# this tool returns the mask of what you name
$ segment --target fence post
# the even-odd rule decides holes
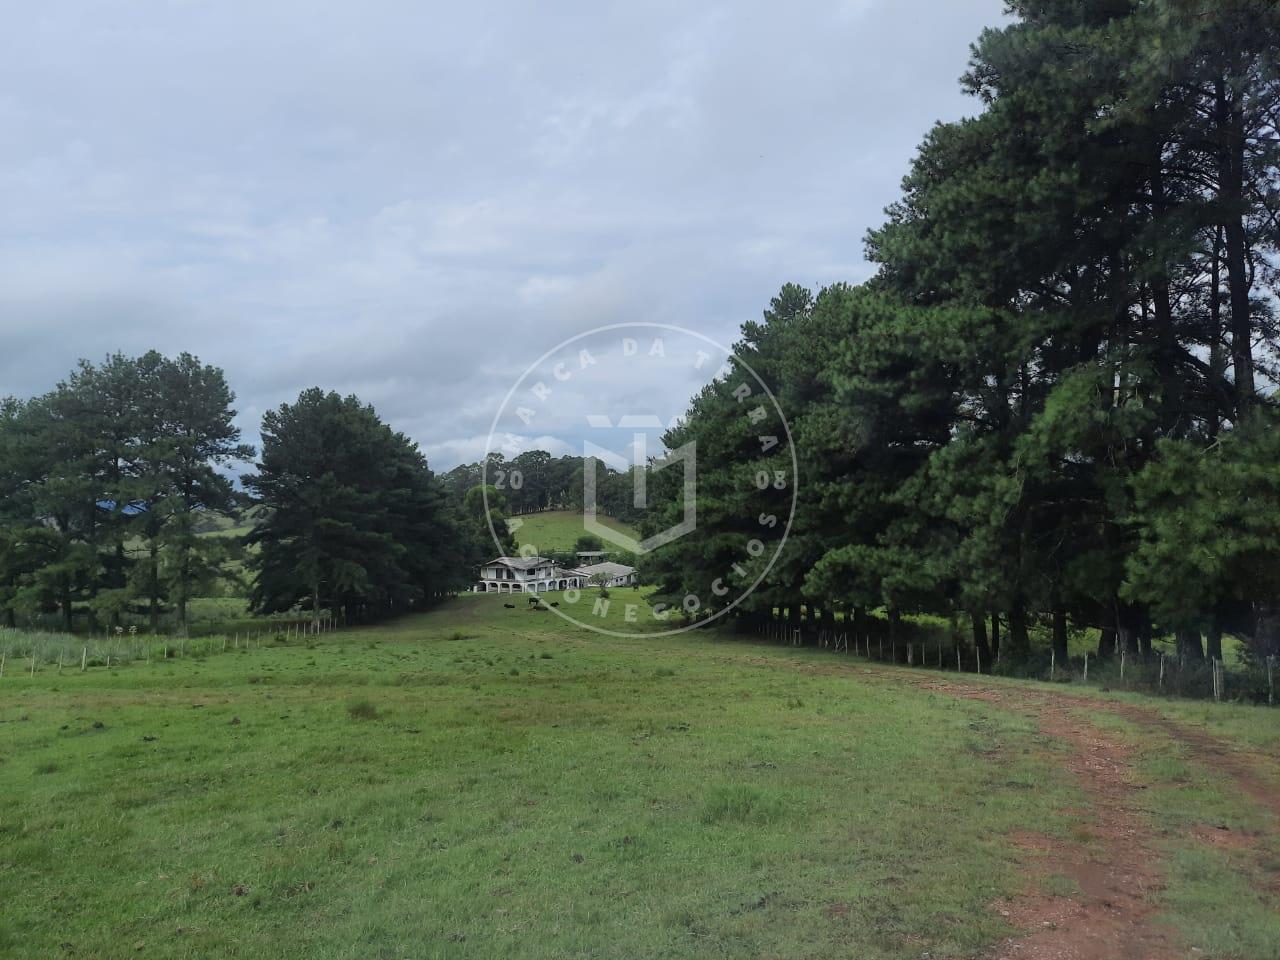
[[[82,648],[82,664],[81,669],[83,673],[87,668],[87,646]]]
[[[1056,649],[1051,649],[1051,666],[1050,679],[1052,683],[1056,678]]]
[[[979,675],[982,673],[981,666],[981,654],[980,647],[975,647],[976,662],[977,668],[977,672]]]
[[[1266,659],[1268,686],[1268,705],[1274,705],[1274,693],[1273,670],[1273,665],[1274,657],[1269,655]]]
[[[1089,656],[1087,651],[1084,656],[1083,682],[1087,683],[1088,679],[1088,672]]]
[[[1125,651],[1122,650],[1121,657],[1120,679],[1124,680],[1125,668],[1126,656]]]
[[[956,647],[956,652],[957,672],[962,672],[961,650],[959,644]]]
[[[7,654],[7,650],[6,652],[0,652],[0,678],[3,678],[4,674],[4,669],[5,659]]]
[[[1160,657],[1159,666],[1159,687],[1163,689],[1164,678],[1165,674],[1165,656],[1162,652],[1159,656]]]

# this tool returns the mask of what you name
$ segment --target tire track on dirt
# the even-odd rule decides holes
[[[1132,776],[1132,747],[1081,719],[1068,704],[1014,695],[986,686],[907,676],[907,681],[918,688],[1031,714],[1041,733],[1067,748],[1066,767],[1087,798],[1089,809],[1081,814],[1088,827],[1088,842],[1069,842],[1027,833],[1012,839],[1035,857],[1028,876],[1034,881],[1049,875],[1068,876],[1079,892],[1068,895],[1052,895],[1036,889],[994,905],[1011,925],[1025,932],[1000,942],[992,954],[996,960],[1172,960],[1185,956],[1172,932],[1156,921],[1156,896],[1164,882],[1154,833],[1133,801],[1137,789]]]
[[[1067,841],[1027,832],[1010,839],[1035,858],[1025,872],[1032,883],[1025,894],[994,905],[1010,924],[1024,932],[999,943],[990,955],[995,960],[1179,960],[1191,955],[1173,930],[1158,921],[1158,897],[1164,882],[1163,856],[1157,845],[1157,834],[1138,800],[1143,786],[1134,779],[1134,747],[1090,721],[1089,714],[1103,711],[1165,735],[1185,747],[1191,760],[1224,776],[1271,815],[1268,833],[1280,836],[1280,790],[1239,752],[1214,736],[1168,718],[1153,708],[1056,691],[996,684],[979,679],[891,668],[794,662],[794,666],[807,672],[853,674],[887,682],[903,682],[917,689],[984,703],[1033,718],[1042,734],[1067,748],[1065,766],[1088,799],[1088,810],[1074,811],[1088,831],[1080,841]],[[1047,894],[1036,881],[1055,874],[1069,877],[1080,893],[1071,895]],[[1223,837],[1196,836],[1206,845],[1222,845]]]

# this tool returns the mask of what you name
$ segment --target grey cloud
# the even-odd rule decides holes
[[[957,90],[971,40],[1002,17],[1002,0],[854,0],[776,4],[482,3],[446,6],[391,0],[343,6],[294,1],[30,4],[9,19],[0,57],[0,392],[31,394],[47,388],[80,358],[112,351],[189,350],[226,368],[251,439],[262,412],[313,384],[358,394],[419,441],[440,469],[471,455],[511,382],[542,352],[584,329],[607,323],[669,321],[726,341],[788,280],[814,285],[866,277],[861,238],[893,198],[914,148],[931,124],[975,109]],[[681,410],[697,380],[674,369],[647,388]],[[581,402],[635,403],[638,385],[599,383]]]

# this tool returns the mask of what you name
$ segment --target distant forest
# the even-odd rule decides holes
[[[508,460],[500,453],[490,453],[487,459],[488,484],[500,493],[507,514],[514,515],[551,510],[578,510],[583,506],[584,470],[588,458],[569,456],[554,458],[546,451],[534,450],[522,453]],[[619,473],[596,459],[598,507],[602,513],[629,523],[638,522],[643,512],[634,506],[634,482],[630,474]],[[456,497],[463,498],[468,491],[481,485],[485,474],[485,461],[458,466],[441,477],[443,481]]]

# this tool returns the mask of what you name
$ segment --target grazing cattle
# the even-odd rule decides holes
[[[504,603],[504,607],[508,609],[516,609],[516,605],[511,603]]]
[[[528,604],[532,606],[536,606],[540,602],[539,598],[535,597],[530,597],[528,600]]]
[[[559,602],[553,602],[549,605],[552,607],[558,608],[559,606]]]

